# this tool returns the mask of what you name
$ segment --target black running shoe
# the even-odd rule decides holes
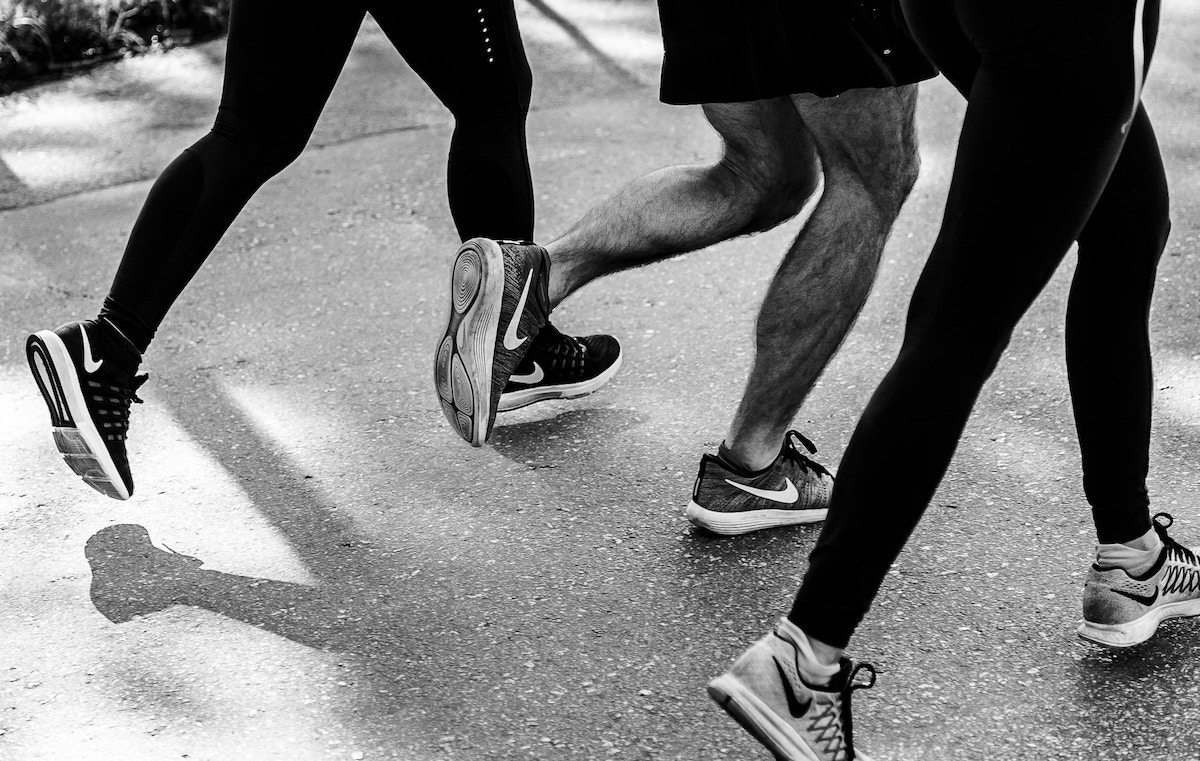
[[[732,468],[718,457],[706,454],[702,458],[691,501],[686,510],[687,517],[694,524],[717,534],[734,535],[764,529],[820,521],[826,516],[833,485],[833,477],[828,470],[806,456],[817,452],[811,442],[796,431],[789,431],[780,454],[769,468],[759,473],[747,475]]]
[[[532,341],[528,352],[510,377],[499,402],[498,411],[503,412],[546,400],[580,397],[592,393],[610,380],[620,368],[622,357],[620,344],[614,337],[605,335],[574,337],[563,334],[548,322]]]
[[[55,442],[68,465],[93,488],[110,497],[122,500],[131,497],[134,487],[128,464],[125,446],[131,403],[140,401],[135,392],[146,379],[146,375],[134,376],[135,371],[118,366],[103,350],[108,343],[98,322],[72,322],[55,330],[38,331],[27,339],[27,357],[31,370],[49,409]]]
[[[503,390],[547,320],[550,310],[548,292],[549,257],[543,248],[533,244],[475,238],[463,243],[453,265],[449,321],[435,358],[435,383],[444,414],[461,436],[474,446],[481,446],[491,433]]]

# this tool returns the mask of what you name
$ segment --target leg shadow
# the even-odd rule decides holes
[[[87,540],[84,552],[92,571],[91,598],[96,610],[116,624],[178,605],[204,609],[240,621],[309,647],[325,651],[371,655],[384,646],[395,655],[395,633],[408,624],[398,606],[387,605],[386,595],[372,595],[341,587],[318,588],[301,584],[230,574],[203,568],[203,560],[154,547],[144,526],[123,524],[106,527]]]

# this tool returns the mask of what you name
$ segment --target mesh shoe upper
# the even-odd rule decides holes
[[[537,386],[578,384],[594,379],[612,366],[620,354],[620,345],[616,339],[607,335],[595,335],[583,337],[568,336],[557,330],[551,323],[547,322],[534,339],[527,354],[523,358],[504,389],[506,393]]]
[[[827,469],[807,456],[817,451],[811,442],[796,431],[789,431],[780,454],[768,469],[759,474],[749,477],[737,473],[715,456],[704,454],[693,492],[693,501],[707,510],[715,512],[738,512],[769,509],[820,510],[827,508],[832,491],[833,477]]]

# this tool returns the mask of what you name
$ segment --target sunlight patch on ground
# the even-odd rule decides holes
[[[135,57],[122,63],[126,72],[136,76],[138,83],[151,86],[166,92],[180,92],[211,91],[220,88],[223,77],[223,70],[219,60],[215,62],[212,57],[204,55],[201,51],[210,47],[206,45],[201,48],[172,49],[169,55],[156,55]],[[224,41],[220,41],[218,45],[224,45]]]
[[[441,468],[435,464],[418,468],[398,450],[388,447],[384,438],[353,424],[353,415],[337,416],[336,410],[314,409],[305,392],[292,388],[241,385],[224,387],[230,397],[262,436],[272,442],[297,473],[314,476],[305,485],[317,491],[328,505],[335,506],[339,517],[353,520],[352,532],[376,542],[386,541],[393,527],[389,521],[402,520],[406,527],[403,542],[419,536],[423,541],[454,542],[461,538],[465,527],[479,522],[478,504],[467,500],[446,500]],[[389,488],[390,477],[379,473],[379,456],[403,475],[403,490]],[[480,559],[503,556],[501,544],[483,543],[474,548]],[[499,454],[490,449],[470,451],[471,456],[501,458]],[[381,511],[375,505],[382,499],[390,509]],[[440,504],[437,511],[429,511],[428,504]],[[364,457],[364,452],[375,452],[377,456]]]
[[[151,392],[146,394],[146,403],[135,407],[129,448],[136,490],[132,499],[121,503],[94,492],[67,468],[54,446],[45,405],[23,366],[0,369],[0,402],[7,434],[0,442],[0,460],[10,464],[0,495],[4,528],[33,534],[29,541],[35,546],[67,537],[71,556],[82,562],[82,543],[103,525],[129,523],[145,526],[153,539],[227,572],[309,583],[312,578],[282,536],[258,513],[245,493],[204,448],[182,430]],[[249,542],[257,548],[252,555],[240,549]],[[8,578],[9,587],[20,579]],[[48,565],[58,567],[52,556]],[[35,586],[37,579],[24,579]]]
[[[205,757],[234,758],[248,738],[281,749],[280,758],[317,757],[333,738],[351,748],[353,740],[344,727],[345,697],[330,694],[334,674],[327,668],[328,656],[252,626],[195,608],[175,606],[123,623],[111,623],[93,605],[90,590],[93,574],[83,551],[87,540],[106,525],[133,524],[146,527],[155,543],[204,559],[207,568],[309,584],[311,579],[288,545],[260,515],[227,473],[185,433],[152,395],[137,410],[132,450],[138,487],[133,499],[124,503],[95,494],[68,470],[52,444],[45,407],[22,366],[0,367],[0,407],[7,436],[0,439],[0,459],[7,467],[0,486],[0,539],[20,552],[4,553],[0,566],[5,579],[0,608],[0,651],[6,654],[0,702],[5,708],[3,744],[26,759],[158,759],[198,751]],[[171,582],[133,560],[143,573],[141,584]],[[125,595],[135,601],[148,592],[135,578]],[[317,727],[331,728],[330,735],[318,734]]]
[[[95,145],[91,146],[64,146],[5,151],[0,151],[0,161],[4,162],[18,179],[30,188],[49,187],[59,183],[93,176],[107,165],[114,165],[110,151],[106,146]]]
[[[1156,402],[1160,409],[1178,423],[1191,426],[1200,426],[1200,359],[1171,354],[1157,356],[1155,385]]]
[[[7,138],[21,131],[53,131],[57,133],[75,133],[85,137],[101,128],[129,120],[129,102],[109,99],[103,100],[73,92],[51,92],[35,100],[16,100],[12,106],[0,110],[0,138]]]

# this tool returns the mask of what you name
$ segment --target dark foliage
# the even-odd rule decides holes
[[[31,80],[130,54],[215,36],[225,32],[230,0],[0,0],[0,94]]]

